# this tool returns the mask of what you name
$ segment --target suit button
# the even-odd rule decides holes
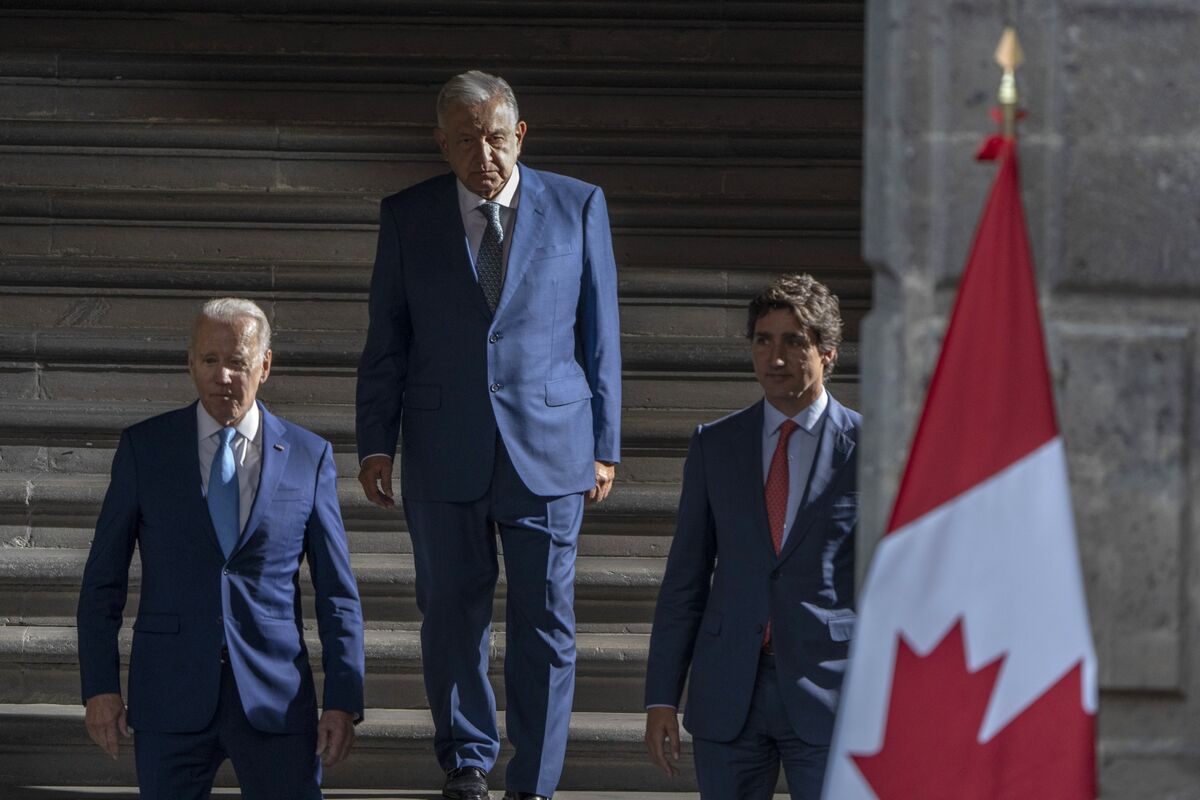
[[[494,333],[489,336],[489,342],[494,343],[498,342],[502,337],[502,335],[498,333]]]
[[[781,575],[781,571],[777,569],[770,572],[770,580],[777,580]]]
[[[227,568],[222,570],[223,575],[229,575],[229,571]]]
[[[219,615],[216,619],[218,623],[219,624],[223,624],[223,616]]]
[[[500,383],[493,383],[489,388],[492,393],[498,392],[502,387]]]

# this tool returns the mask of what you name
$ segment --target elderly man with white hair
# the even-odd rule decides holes
[[[336,471],[330,443],[271,414],[255,397],[271,370],[270,326],[262,310],[248,299],[222,298],[205,303],[193,326],[187,364],[198,394],[197,402],[136,424],[122,432],[82,583],[77,616],[85,722],[92,740],[115,759],[121,736],[132,736],[141,798],[164,800],[207,799],[217,767],[229,758],[248,800],[320,799],[321,770],[347,757],[363,707],[364,658],[361,610],[336,493]],[[313,677],[303,635],[299,570],[307,562],[315,595],[325,679],[320,720]],[[118,644],[135,548],[141,561],[140,600],[134,622],[126,707],[121,692]]]

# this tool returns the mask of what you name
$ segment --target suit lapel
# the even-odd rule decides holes
[[[744,426],[738,437],[739,441],[747,442],[750,446],[740,448],[743,455],[737,462],[735,497],[748,498],[752,527],[771,558],[775,558],[774,545],[771,537],[765,503],[765,497],[762,476],[762,435],[764,414],[763,401],[759,401],[743,416]]]
[[[432,209],[431,219],[447,221],[445,227],[436,234],[441,241],[444,254],[443,263],[448,265],[457,292],[470,299],[470,303],[490,321],[492,316],[485,297],[472,268],[471,255],[467,252],[466,235],[458,199],[457,177],[451,174],[446,176],[445,187],[436,193],[436,208]]]
[[[177,427],[181,439],[169,444],[170,450],[182,454],[177,462],[180,473],[177,480],[171,483],[182,488],[183,497],[180,507],[183,519],[191,518],[200,520],[200,528],[208,540],[224,561],[225,557],[215,530],[204,494],[199,471],[197,412],[198,401],[193,403],[183,410],[183,424]]]
[[[845,436],[839,404],[830,396],[807,485],[793,525],[780,556],[780,561],[784,560],[797,548],[821,513],[820,507],[825,501],[825,492],[849,459],[854,446],[853,442]]]
[[[287,463],[290,449],[283,425],[259,403],[261,418],[262,454],[259,484],[249,518],[234,549],[235,554],[246,543],[256,530],[270,505]]]
[[[496,311],[496,317],[500,316],[512,297],[529,267],[529,255],[540,245],[544,230],[545,214],[544,195],[545,185],[536,171],[521,165],[520,170],[519,200],[501,295]]]

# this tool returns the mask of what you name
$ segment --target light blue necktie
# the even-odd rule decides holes
[[[479,283],[484,293],[490,310],[494,312],[498,304],[501,288],[501,283],[504,233],[500,220],[500,205],[494,202],[486,202],[477,206],[487,219],[487,223],[476,260],[476,265]]]
[[[232,441],[237,432],[234,427],[225,427],[220,432],[218,446],[211,465],[208,485],[207,502],[212,522],[222,549],[227,559],[237,543],[240,528],[239,497],[240,492]]]

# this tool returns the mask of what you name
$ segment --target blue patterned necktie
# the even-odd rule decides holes
[[[208,485],[207,502],[212,522],[222,549],[227,559],[237,543],[240,528],[239,501],[240,492],[235,458],[232,446],[233,439],[237,432],[234,427],[225,427],[219,433],[218,446],[211,465]]]
[[[484,293],[490,310],[494,312],[498,304],[501,288],[501,282],[504,232],[500,222],[500,205],[494,202],[486,202],[477,206],[487,219],[487,224],[477,256],[476,265],[479,283]]]

